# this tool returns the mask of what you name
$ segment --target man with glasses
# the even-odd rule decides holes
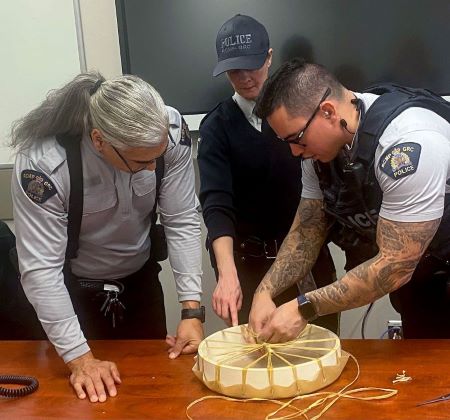
[[[299,60],[293,60],[284,64],[265,84],[257,105],[257,114],[268,122],[279,138],[290,146],[293,155],[302,157],[303,185],[302,196],[294,223],[279,252],[276,261],[256,290],[249,322],[261,340],[272,342],[286,341],[297,337],[308,322],[322,315],[366,305],[390,292],[393,306],[401,313],[405,338],[450,338],[450,104],[445,99],[428,91],[389,85],[378,86],[369,93],[356,93],[347,89],[324,67]],[[346,275],[331,285],[306,293],[275,309],[271,299],[309,272],[323,242],[329,237],[347,252]]]
[[[166,144],[166,148],[157,158],[153,158],[148,160],[136,160],[128,161],[119,151],[115,146],[111,145],[113,149],[122,161],[130,174],[135,174],[150,167],[153,170],[155,170],[157,161],[159,158],[163,158],[166,153],[172,148],[173,148],[176,144],[169,130],[169,140]],[[136,168],[133,168],[129,165],[136,166]]]
[[[12,144],[17,150],[12,186],[18,259],[24,291],[33,306],[47,336],[71,371],[70,381],[78,397],[101,402],[117,393],[116,385],[121,382],[118,367],[114,363],[96,359],[90,350],[87,339],[167,339],[169,358],[195,351],[203,337],[204,307],[200,307],[201,291],[201,233],[191,152],[191,142],[186,124],[177,110],[165,105],[158,92],[141,78],[128,75],[106,81],[98,72],[82,73],[62,88],[50,92],[42,104],[13,125]],[[158,262],[166,258],[169,254],[180,305],[178,330],[175,336],[167,336],[163,290],[158,277],[161,267]],[[156,202],[159,208],[159,218],[165,234],[155,227]]]
[[[222,102],[205,117],[200,127],[200,142],[198,156],[201,183],[200,196],[205,223],[208,229],[207,243],[217,278],[217,286],[213,295],[212,304],[215,312],[229,324],[247,323],[253,294],[260,281],[272,264],[293,219],[300,197],[301,186],[300,181],[301,174],[300,159],[292,156],[287,145],[277,141],[267,124],[253,113],[256,99],[268,75],[273,53],[265,27],[251,16],[237,15],[223,24],[217,35],[216,46],[218,61],[212,76],[217,76],[225,72],[234,91],[233,96]],[[319,286],[331,283],[335,279],[334,267],[328,250],[325,246],[320,255],[319,261],[312,271],[314,279],[305,291],[315,287],[314,280]],[[281,304],[299,295],[296,285],[292,286],[280,295],[276,302]],[[335,314],[316,321],[334,331],[338,330],[338,318]]]

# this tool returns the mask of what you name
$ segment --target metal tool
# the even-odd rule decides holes
[[[428,404],[440,402],[450,400],[450,393],[448,394],[447,394],[437,397],[436,398],[424,401],[416,405],[417,406],[427,405]]]

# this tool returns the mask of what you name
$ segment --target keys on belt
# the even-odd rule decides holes
[[[123,284],[121,291],[115,284],[110,284],[104,283],[104,291],[106,295],[104,302],[100,310],[106,318],[109,314],[111,317],[113,329],[116,325],[116,319],[121,322],[123,319],[123,312],[125,309],[125,307],[119,299],[118,297],[123,291]]]
[[[98,296],[104,296],[103,303],[100,308],[100,312],[106,317],[111,317],[112,326],[115,328],[117,323],[123,321],[125,307],[119,298],[120,294],[124,291],[124,286],[121,282],[113,280],[103,281],[104,280],[83,279],[79,279],[80,288],[84,289],[96,291]]]

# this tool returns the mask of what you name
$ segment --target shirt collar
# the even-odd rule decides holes
[[[236,92],[233,96],[233,99],[242,111],[247,119],[247,120],[251,120],[254,116],[253,111],[256,104],[256,102],[252,100],[249,100],[243,97]]]

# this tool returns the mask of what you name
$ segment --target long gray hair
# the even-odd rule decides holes
[[[36,108],[22,118],[14,122],[11,131],[11,146],[20,150],[28,147],[35,141],[60,134],[83,135],[90,132],[93,128],[98,128],[102,132],[104,140],[121,150],[130,147],[151,147],[158,146],[168,136],[169,122],[168,114],[161,96],[152,86],[138,77],[129,75],[120,76],[111,80],[106,80],[99,72],[88,72],[80,74],[62,88],[50,91],[45,100]]]

